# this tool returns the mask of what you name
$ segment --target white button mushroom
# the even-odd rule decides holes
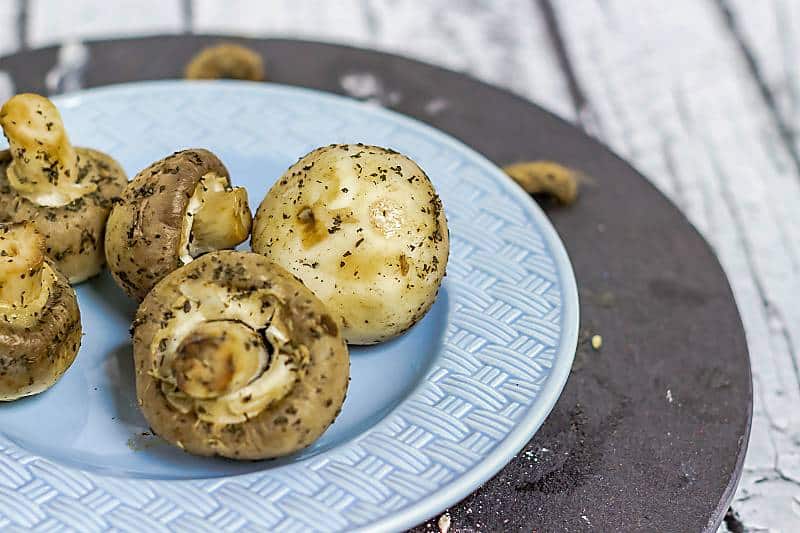
[[[339,318],[347,341],[356,344],[376,343],[400,334],[424,316],[433,303],[445,272],[449,248],[449,236],[442,203],[429,179],[420,167],[409,158],[392,150],[367,145],[333,145],[312,151],[287,170],[264,198],[255,216],[252,240],[253,250],[265,255],[302,279]]]

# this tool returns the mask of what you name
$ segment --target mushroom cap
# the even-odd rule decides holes
[[[54,262],[57,268],[75,285],[99,273],[105,261],[104,240],[106,221],[113,202],[119,195],[127,183],[127,175],[119,164],[111,157],[99,151],[87,148],[75,148],[79,158],[79,179],[91,181],[98,186],[95,190],[63,206],[42,206],[16,193],[8,181],[6,170],[12,160],[9,150],[0,151],[0,222],[19,222],[29,220],[34,221],[39,232],[45,237],[47,254]]]
[[[82,330],[79,310],[75,293],[65,276],[58,271],[48,259],[45,263],[43,275],[53,276],[54,280],[50,287],[50,294],[36,323],[26,328],[16,327],[4,317],[0,315],[0,400],[7,401],[42,392],[54,384],[70,366],[76,357],[81,341]]]
[[[121,200],[113,208],[108,221],[105,241],[107,262],[116,282],[132,297],[140,301],[158,281],[184,263],[179,258],[183,224],[189,202],[200,180],[208,173],[215,173],[226,178],[230,184],[228,171],[220,160],[210,151],[203,149],[189,149],[174,153],[152,164],[137,174],[122,193]]]
[[[263,60],[260,54],[249,48],[233,43],[223,43],[205,48],[196,54],[186,66],[185,75],[186,79],[217,79],[221,78],[260,81],[265,80],[265,70]]]
[[[434,302],[446,268],[449,250],[449,236],[443,206],[429,178],[413,160],[392,150],[360,144],[356,145],[332,145],[316,149],[291,166],[268,192],[255,214],[251,246],[302,279],[341,321],[346,342],[356,344],[370,344],[383,341],[404,332],[425,315]]]
[[[137,394],[142,411],[156,434],[191,453],[201,455],[217,455],[239,459],[262,459],[286,455],[306,447],[319,437],[337,416],[345,397],[349,379],[349,354],[339,330],[323,304],[313,293],[282,268],[261,255],[249,252],[219,251],[206,254],[169,274],[157,284],[140,305],[133,325],[133,340]],[[192,334],[186,329],[205,320],[238,319],[259,332],[270,323],[262,323],[265,305],[279,315],[293,347],[308,355],[303,374],[299,375],[285,396],[269,404],[257,414],[240,423],[216,424],[200,420],[195,411],[180,412],[165,396],[155,369],[159,366],[168,335],[173,346],[178,346]]]

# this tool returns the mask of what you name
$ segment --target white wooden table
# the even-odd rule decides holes
[[[740,486],[723,530],[800,531],[800,138],[800,0],[449,0],[266,0],[69,0],[0,0],[0,54],[72,40],[149,34],[185,32],[294,37],[351,44],[398,53],[468,73],[522,95],[582,127],[634,164],[677,204],[716,250],[733,288],[747,334],[753,369],[755,403],[751,441]],[[359,94],[377,90],[366,80],[353,80],[346,89]],[[14,90],[0,82],[0,91]]]

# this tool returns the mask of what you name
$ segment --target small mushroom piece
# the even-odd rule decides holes
[[[517,182],[528,194],[545,194],[556,198],[562,205],[571,205],[577,198],[579,186],[579,174],[575,171],[558,163],[550,161],[529,161],[512,164],[503,167],[504,172]]]
[[[265,77],[265,70],[262,57],[256,52],[249,48],[231,43],[223,43],[208,47],[196,54],[186,66],[185,75],[186,79],[216,79],[223,78],[256,81],[263,81]]]
[[[306,155],[288,169],[266,195],[255,216],[252,243],[253,250],[265,255],[297,276],[322,299],[341,322],[347,342],[355,344],[373,344],[399,335],[423,317],[434,302],[445,272],[449,250],[449,235],[443,206],[429,178],[413,160],[392,150],[360,144],[324,146]]]
[[[121,200],[114,207],[109,218],[105,239],[106,256],[109,267],[118,284],[133,298],[141,300],[158,281],[175,269],[210,251],[231,248],[246,240],[249,234],[252,220],[245,189],[231,185],[227,169],[215,155],[205,149],[192,149],[175,153],[154,163],[138,173],[123,192]]]
[[[233,251],[211,252],[168,274],[147,295],[137,311],[133,331],[137,397],[143,413],[156,434],[191,453],[201,455],[217,455],[239,459],[261,459],[287,455],[307,446],[320,436],[340,412],[349,381],[349,353],[337,325],[320,300],[289,273],[259,254]]]
[[[68,281],[44,255],[45,241],[32,222],[0,224],[0,401],[7,401],[42,392],[54,384],[74,361],[80,345],[82,330],[76,296]]]
[[[32,220],[45,239],[47,255],[54,260],[59,270],[73,283],[78,283],[100,272],[105,260],[103,241],[105,226],[112,202],[119,194],[127,182],[127,176],[118,163],[106,154],[87,148],[72,147],[57,109],[48,98],[33,94],[19,94],[7,101],[0,110],[0,124],[11,148],[0,153],[0,222],[17,222]]]

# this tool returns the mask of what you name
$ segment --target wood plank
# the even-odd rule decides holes
[[[744,41],[752,54],[759,72],[767,87],[774,97],[778,109],[794,137],[796,149],[800,149],[798,134],[800,127],[800,73],[797,68],[800,63],[800,4],[794,0],[771,0],[755,2],[748,0],[720,0],[735,19]]]
[[[235,0],[223,3],[212,0],[193,0],[193,28],[196,33],[232,33],[256,36],[294,37],[363,46],[404,55],[470,74],[488,82],[500,85],[537,102],[566,118],[574,118],[574,110],[570,102],[565,81],[552,50],[545,27],[534,3],[529,0],[502,0],[491,3],[456,3],[439,0],[422,3],[410,0],[348,0],[332,3],[321,3],[311,0],[279,0],[267,4],[254,0]]]
[[[368,23],[366,14],[359,0],[345,0],[337,2],[323,2],[283,0],[264,2],[257,0],[231,0],[223,3],[213,0],[192,0],[193,28],[196,33],[229,33],[257,37],[267,35],[285,37],[292,37],[335,42],[347,42],[355,44],[366,42],[368,33]]]
[[[714,247],[732,284],[748,337],[754,376],[755,409],[752,441],[741,486],[733,506],[747,527],[786,527],[793,513],[784,487],[800,481],[800,412],[796,407],[800,401],[800,308],[795,301],[800,291],[800,180],[785,143],[737,44],[715,4],[687,1],[665,3],[652,0],[636,2],[580,0],[554,2],[576,72],[599,124],[596,134],[639,168],[678,205]]]
[[[5,55],[15,53],[21,46],[21,35],[19,23],[20,16],[20,12],[23,7],[22,0],[8,1],[0,2],[0,46],[0,55]],[[0,71],[0,102],[4,102],[14,94],[15,90],[13,80],[4,72]]]
[[[18,22],[19,12],[21,8],[21,0],[6,0],[0,3],[0,28],[3,28],[0,32],[0,55],[6,55],[15,52],[20,46],[20,34],[18,26]]]
[[[198,33],[228,33],[240,35],[293,37],[371,47],[416,58],[449,68],[466,72],[486,81],[500,85],[541,104],[566,118],[575,117],[574,109],[566,95],[567,86],[553,53],[542,19],[531,0],[504,0],[491,4],[455,4],[440,0],[422,4],[408,0],[393,2],[386,0],[348,0],[332,3],[320,3],[313,0],[278,0],[267,3],[256,0],[231,0],[223,3],[212,0],[126,0],[115,2],[112,10],[96,0],[78,0],[67,3],[56,0],[31,0],[27,9],[29,46],[42,46],[66,40],[185,31],[187,14],[192,17],[192,29]]]
[[[93,0],[71,0],[67,2],[60,0],[30,0],[28,7],[27,27],[28,43],[31,47],[51,45],[65,40],[90,39],[164,33],[175,33],[184,30],[182,0],[117,0],[112,3]]]

